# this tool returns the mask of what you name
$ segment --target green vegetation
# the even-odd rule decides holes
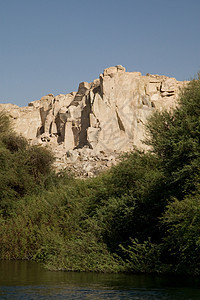
[[[68,173],[55,174],[51,167],[53,156],[47,149],[28,145],[25,139],[14,134],[5,115],[0,114],[0,259],[30,259],[44,263],[49,269],[58,270],[113,272],[174,273],[181,274],[200,275],[200,120],[200,78],[190,82],[188,86],[182,90],[178,107],[170,112],[156,112],[150,119],[147,126],[147,139],[145,143],[150,146],[150,151],[146,153],[136,150],[122,157],[120,164],[94,179],[83,180],[75,179]]]

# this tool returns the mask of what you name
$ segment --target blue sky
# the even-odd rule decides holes
[[[189,80],[200,70],[200,0],[194,0],[98,0],[0,0],[0,103],[12,103],[21,106],[25,106],[31,101],[36,100],[49,93],[58,94],[76,91],[81,81],[93,81],[107,67],[119,64],[125,66],[127,71],[140,71],[143,75],[147,73],[165,75],[174,77],[178,80]]]

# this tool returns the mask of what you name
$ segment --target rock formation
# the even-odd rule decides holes
[[[27,107],[21,107],[11,104],[0,104],[0,110],[6,111],[12,119],[15,131],[24,136],[33,144],[48,144],[53,150],[57,158],[57,166],[63,167],[68,164],[76,167],[78,161],[79,163],[82,176],[95,174],[94,170],[98,164],[91,165],[86,166],[81,162],[94,159],[94,161],[107,162],[98,165],[107,167],[114,163],[118,153],[131,150],[134,145],[141,148],[145,148],[142,142],[144,138],[144,125],[147,119],[155,109],[168,109],[175,107],[179,92],[179,89],[183,86],[185,82],[179,82],[174,78],[170,78],[165,76],[153,75],[148,74],[144,77],[138,72],[126,72],[124,67],[120,65],[105,69],[103,73],[91,83],[85,82],[79,84],[78,92],[74,92],[65,95],[61,94],[54,97],[51,93],[43,97],[39,100],[29,103]]]

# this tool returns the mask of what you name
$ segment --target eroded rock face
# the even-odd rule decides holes
[[[81,157],[80,153],[81,149],[89,149],[88,158],[95,153],[103,153],[106,155],[110,153],[118,153],[131,150],[134,145],[141,148],[144,148],[142,141],[144,137],[144,125],[147,119],[154,110],[168,109],[175,107],[179,92],[179,88],[183,86],[187,82],[179,82],[174,78],[169,78],[165,76],[151,75],[142,76],[140,72],[126,72],[124,67],[120,66],[107,68],[98,78],[91,83],[83,82],[79,84],[78,92],[74,92],[64,95],[62,94],[55,97],[51,94],[43,97],[39,100],[29,103],[28,107],[20,107],[10,104],[0,104],[0,110],[4,110],[11,116],[15,131],[24,136],[34,144],[48,144],[54,151],[58,159],[58,163],[63,166],[69,164],[70,160],[69,150],[77,154],[77,159]],[[89,166],[85,173],[92,173]],[[98,154],[95,159],[98,161]]]

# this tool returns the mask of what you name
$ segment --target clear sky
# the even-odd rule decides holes
[[[119,64],[123,65],[127,71],[140,71],[143,75],[147,73],[164,75],[174,77],[178,80],[189,80],[200,71],[200,0],[92,0],[0,0],[0,103],[12,103],[21,106],[25,106],[31,101],[36,100],[49,93],[57,94],[77,91],[78,84],[83,81],[93,82],[105,68]]]

